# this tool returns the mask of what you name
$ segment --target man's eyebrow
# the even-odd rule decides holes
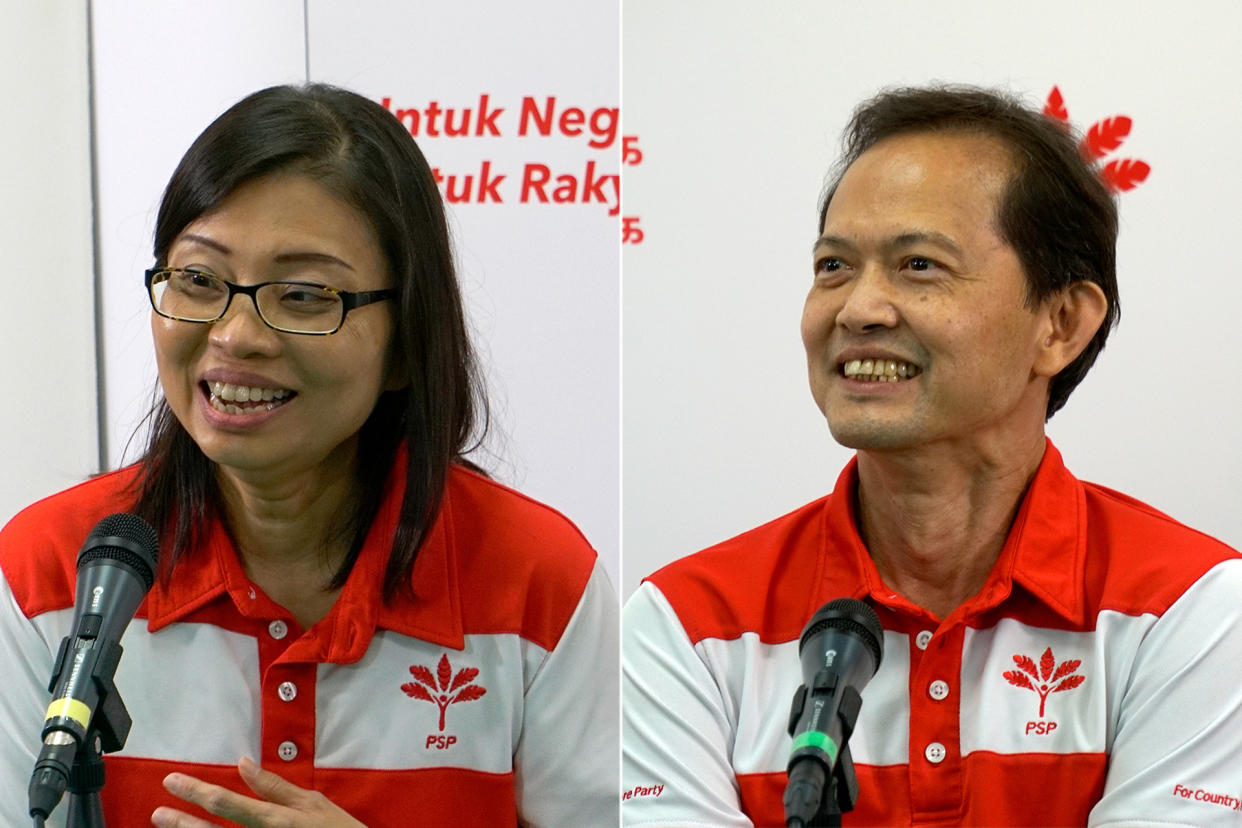
[[[914,231],[900,234],[885,241],[884,246],[887,252],[919,244],[931,244],[939,246],[958,256],[963,255],[960,247],[951,237],[936,231]]]
[[[813,253],[823,246],[829,246],[843,248],[847,248],[853,251],[854,247],[845,237],[831,235],[822,235],[814,241],[812,248]]]
[[[950,237],[937,231],[924,230],[901,233],[882,241],[881,248],[886,254],[918,244],[932,244],[947,250],[957,256],[963,256],[961,247]],[[845,237],[829,234],[817,238],[812,247],[812,253],[824,246],[855,250],[857,246]]]
[[[310,251],[291,251],[274,256],[274,261],[279,264],[316,263],[335,265],[353,271],[354,269],[348,262],[326,253]],[[215,250],[225,255],[231,255],[233,251],[228,246],[208,237],[190,233],[179,236],[178,241],[189,241]]]

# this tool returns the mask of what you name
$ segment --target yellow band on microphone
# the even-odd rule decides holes
[[[46,720],[61,717],[70,719],[76,722],[84,729],[88,728],[91,717],[91,710],[86,704],[70,697],[53,700],[48,709]]]

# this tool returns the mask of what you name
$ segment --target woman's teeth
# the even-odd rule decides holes
[[[261,388],[218,382],[213,382],[208,384],[210,389],[209,402],[216,410],[230,414],[250,414],[271,410],[286,403],[295,393],[284,389]]]
[[[865,359],[863,360],[852,360],[842,365],[842,372],[845,377],[860,381],[879,382],[896,382],[911,378],[922,372],[918,366],[908,363],[899,361],[876,359]]]

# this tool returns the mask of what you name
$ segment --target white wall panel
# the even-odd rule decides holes
[[[578,524],[596,547],[614,584],[619,583],[619,222],[607,203],[582,203],[581,187],[574,203],[552,203],[556,176],[571,175],[581,182],[590,163],[596,177],[618,174],[620,138],[608,144],[606,111],[597,117],[598,135],[590,129],[591,115],[619,104],[617,3],[552,0],[533,6],[482,1],[412,4],[398,0],[364,0],[348,3],[313,0],[308,5],[310,79],[344,85],[378,101],[389,98],[392,108],[421,110],[417,141],[433,167],[457,178],[455,193],[464,194],[464,176],[474,176],[472,202],[448,205],[460,274],[478,347],[489,377],[496,417],[495,462],[482,458],[498,479],[556,507]],[[554,96],[556,121],[571,107],[583,110],[582,134],[540,135],[529,116],[522,136],[522,108],[527,97],[543,113]],[[457,110],[452,123],[461,126],[465,108],[474,111],[470,136],[444,136],[444,116],[425,117],[431,103]],[[528,164],[546,166],[554,179],[543,191],[550,203],[539,203],[536,189],[522,187]],[[478,203],[479,171],[487,161],[490,175],[507,176],[491,192],[502,200]],[[486,94],[489,110],[502,109],[482,136],[476,135],[480,98]],[[607,185],[599,192],[608,199],[614,191]]]
[[[100,248],[104,272],[107,453],[113,465],[138,456],[141,438],[125,453],[126,443],[151,404],[156,376],[141,271],[151,265],[151,235],[162,188],[189,143],[216,115],[246,94],[269,84],[306,80],[330,81],[402,108],[474,106],[482,93],[507,111],[496,120],[501,138],[435,139],[420,132],[419,142],[432,164],[448,174],[476,174],[483,160],[509,179],[497,188],[505,204],[459,204],[449,207],[463,284],[483,363],[488,368],[497,420],[489,465],[497,478],[559,508],[581,526],[600,552],[615,583],[619,576],[619,411],[619,257],[616,219],[604,204],[521,204],[520,174],[527,163],[546,164],[553,173],[582,176],[589,161],[600,176],[617,174],[617,144],[601,149],[587,145],[592,136],[516,136],[522,98],[556,96],[559,107],[612,108],[619,104],[616,4],[547,3],[537,20],[526,10],[478,3],[412,4],[401,2],[230,2],[203,4],[144,1],[97,4],[95,30],[99,140]]]
[[[1004,86],[1039,104],[1057,84],[1079,129],[1118,113],[1133,118],[1132,132],[1118,155],[1143,159],[1153,168],[1148,181],[1119,197],[1122,226],[1119,247],[1122,321],[1095,368],[1048,429],[1077,475],[1124,491],[1236,546],[1242,546],[1242,391],[1225,366],[1242,347],[1242,289],[1230,243],[1242,225],[1242,207],[1234,194],[1242,175],[1236,137],[1242,132],[1242,61],[1237,48],[1242,10],[1226,0],[1177,7],[1147,3],[1040,3],[795,2],[774,4],[626,0],[623,27],[625,132],[638,135],[645,160],[626,172],[626,216],[639,216],[646,240],[624,249],[624,594],[658,565],[766,521],[830,490],[849,453],[833,443],[808,390],[798,322],[810,278],[818,199],[848,115],[857,103],[885,86],[942,81]]]
[[[0,130],[0,290],[0,341],[4,347],[0,367],[0,525],[33,500],[78,482],[97,469],[95,333],[91,216],[87,6],[85,0],[50,3],[21,0],[0,7],[0,96],[5,108],[4,128]]]
[[[188,0],[133,0],[94,3],[93,38],[96,100],[99,253],[102,269],[105,390],[105,437],[109,462],[114,467],[139,456],[144,442],[140,436],[125,454],[126,445],[152,404],[157,379],[149,325],[150,309],[143,287],[142,272],[153,264],[151,245],[155,217],[162,192],[178,161],[197,135],[226,108],[250,92],[273,84],[305,81],[304,17],[302,0],[192,2]]]

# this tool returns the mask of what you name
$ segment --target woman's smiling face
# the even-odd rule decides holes
[[[261,320],[250,297],[235,295],[223,319],[208,324],[177,321],[152,314],[152,327],[160,379],[169,407],[206,456],[223,467],[247,471],[294,471],[312,468],[326,461],[352,458],[356,436],[383,391],[397,386],[392,368],[393,313],[387,300],[351,310],[339,332],[326,336],[299,335],[274,331]],[[217,206],[186,226],[170,246],[167,267],[199,270],[240,285],[286,280],[312,283],[351,292],[390,288],[392,279],[374,233],[365,217],[306,175],[278,172],[242,184]]]

